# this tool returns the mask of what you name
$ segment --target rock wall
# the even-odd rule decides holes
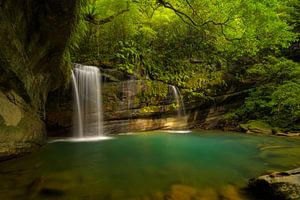
[[[152,130],[159,129],[185,129],[189,128],[206,129],[222,129],[228,126],[223,119],[224,115],[241,105],[247,93],[245,92],[232,92],[228,94],[217,97],[214,102],[209,102],[202,100],[186,103],[186,116],[182,117],[178,117],[178,107],[171,88],[167,84],[157,81],[148,81],[135,80],[117,71],[105,69],[101,69],[103,75],[102,92],[104,120],[104,133],[109,134]],[[72,127],[72,89],[71,86],[66,90],[59,90],[53,93],[49,97],[47,107],[47,127],[50,136],[70,136]],[[237,130],[235,126],[233,130]]]
[[[123,80],[118,81],[110,75],[109,78],[115,81],[104,82],[102,85],[102,95],[103,103],[102,107],[104,116],[104,134],[112,134],[136,131],[143,131],[159,129],[173,129],[186,127],[186,118],[182,118],[178,117],[178,106],[175,105],[175,100],[172,91],[167,84],[161,82],[155,81]],[[47,116],[46,120],[47,124],[47,128],[50,136],[70,136],[72,129],[72,115],[73,111],[72,100],[72,90],[70,86],[68,90],[59,90],[51,94],[48,99],[47,108]],[[154,90],[158,91],[159,95],[155,94]],[[102,78],[108,80],[106,75]]]
[[[45,142],[46,138],[46,130],[44,124],[40,119],[36,112],[34,112],[30,106],[19,96],[15,92],[11,91],[4,93],[0,91],[0,156],[0,161],[16,156],[23,153],[31,151],[33,148],[41,146]]]
[[[26,152],[39,145],[45,141],[45,127],[39,116],[44,117],[44,106],[47,98],[48,92],[57,88],[64,83],[69,72],[63,58],[67,48],[69,39],[75,23],[75,14],[79,4],[79,0],[42,0],[38,1],[34,0],[19,1],[3,0],[0,3],[0,102],[0,158],[13,156],[19,153]]]
[[[65,68],[63,61],[63,56],[67,46],[74,23],[76,6],[76,1],[68,0],[53,0],[49,1],[45,0],[39,1],[30,0],[26,1],[17,1],[3,0],[0,4],[0,56],[1,80],[0,84],[6,86],[4,82],[9,82],[10,86],[16,88],[27,101],[35,108],[41,108],[46,100],[48,92],[59,87],[64,79],[65,71],[69,74],[69,70]],[[7,78],[13,77],[15,80],[11,81]]]
[[[244,100],[247,95],[247,91],[243,92],[228,92],[228,94],[218,96],[213,102],[194,102],[190,103],[186,106],[188,111],[188,127],[192,128],[201,129],[214,129],[235,130],[239,130],[239,127],[236,125],[226,124],[224,119],[224,115],[238,108],[243,104]]]
[[[176,129],[186,126],[186,119],[178,117],[179,104],[177,106],[174,95],[169,85],[158,81],[150,81],[128,80],[124,81],[104,84],[102,92],[103,96],[105,127],[106,132],[121,132],[140,131],[160,129]]]

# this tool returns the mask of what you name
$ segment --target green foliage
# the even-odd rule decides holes
[[[200,1],[172,0],[159,1],[155,0],[142,0],[138,1],[124,0],[89,0],[86,5],[82,8],[78,31],[74,38],[71,56],[73,62],[82,62],[105,63],[110,66],[145,80],[151,79],[178,86],[187,100],[202,100],[211,101],[216,96],[224,93],[223,88],[230,88],[230,84],[251,85],[251,91],[243,106],[234,112],[227,115],[227,121],[245,122],[251,119],[259,119],[264,120],[274,126],[289,128],[299,123],[299,105],[298,92],[300,81],[300,72],[299,63],[281,57],[281,51],[289,47],[292,43],[297,42],[299,34],[295,32],[299,26],[299,0],[251,0],[247,1],[233,0],[204,0]],[[146,83],[139,97],[145,101],[155,101],[167,94],[166,90]]]
[[[88,5],[85,1],[86,0],[80,0],[75,10],[75,14],[76,18],[73,25],[68,43],[69,43],[68,47],[64,52],[63,58],[63,62],[60,67],[61,71],[63,72],[64,78],[66,82],[65,86],[68,87],[68,84],[70,80],[71,74],[71,68],[72,70],[71,62],[74,61],[74,56],[73,58],[71,54],[77,49],[80,48],[80,44],[83,38],[88,30],[88,26],[86,21],[84,19],[86,13],[86,9]]]
[[[244,129],[246,130],[250,128],[251,129],[258,129],[269,130],[273,128],[266,122],[262,120],[251,120],[249,121],[245,124],[241,124],[240,126]]]
[[[254,65],[247,70],[247,73],[251,76],[259,76],[267,82],[273,82],[278,84],[282,83],[286,80],[299,81],[300,74],[300,70],[299,63],[294,62],[290,60],[283,58],[278,58],[271,56],[269,56],[264,60],[260,63]]]
[[[300,84],[294,82],[288,81],[282,85],[278,86],[271,95],[271,100],[270,102],[272,110],[271,109],[272,124],[277,125],[275,126],[283,127],[287,128],[292,126],[298,122],[299,124],[300,118]]]
[[[251,91],[250,95],[246,99],[244,105],[240,108],[226,116],[226,121],[240,121],[245,122],[250,119],[261,119],[266,121],[273,126],[288,129],[297,129],[297,125],[300,121],[300,64],[283,58],[268,57],[264,62],[255,65],[248,70],[249,75],[262,80],[263,85],[258,86]]]
[[[142,102],[143,102],[147,105],[154,105],[159,104],[159,102],[165,98],[168,94],[168,85],[161,83],[163,82],[153,81],[148,81],[146,80],[142,82],[139,89],[138,88],[138,93],[136,97]]]
[[[95,0],[87,3],[84,14],[94,21],[105,19],[111,16],[116,16],[111,22],[101,25],[89,24],[89,30],[82,39],[80,46],[73,54],[74,62],[82,62],[92,60],[98,60],[115,63],[118,68],[130,74],[137,73],[144,77],[148,77],[176,85],[183,88],[188,88],[195,92],[199,92],[210,87],[225,84],[222,80],[223,69],[228,65],[228,58],[235,59],[245,55],[254,55],[265,49],[276,49],[280,47],[286,47],[296,38],[296,34],[291,31],[293,27],[280,18],[289,8],[289,4],[282,0],[256,1],[249,1],[229,0],[218,2],[208,0],[200,1],[169,0],[168,2],[177,10],[186,15],[179,14],[170,9],[164,7],[155,0],[128,1],[122,0]],[[120,15],[115,15],[126,8],[130,10]],[[201,61],[195,64],[193,60]]]
[[[118,63],[117,68],[122,71],[126,72],[129,74],[134,74],[134,73],[140,65],[140,53],[135,46],[135,42],[134,41],[130,41],[122,42],[124,41],[119,41],[119,50],[115,53],[115,57],[118,59]]]

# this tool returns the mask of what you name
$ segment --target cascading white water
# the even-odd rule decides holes
[[[174,96],[174,98],[176,102],[177,106],[179,106],[178,110],[177,114],[178,112],[178,118],[181,118],[186,116],[185,109],[185,107],[182,99],[181,96],[179,89],[175,86],[173,85],[169,85],[169,86],[171,89]]]
[[[72,72],[72,76],[74,92],[74,108],[75,112],[74,117],[74,136],[79,138],[88,137],[97,137],[103,135],[102,114],[101,101],[101,97],[100,90],[101,92],[100,72],[98,68],[93,66],[88,66],[77,64],[76,63]]]
[[[72,81],[74,97],[74,101],[73,110],[75,110],[77,114],[76,116],[76,114],[73,116],[74,132],[76,131],[76,135],[80,137],[81,136],[83,135],[83,124],[81,110],[80,104],[80,100],[79,96],[77,83],[76,78],[73,70],[72,73]]]
[[[187,126],[187,117],[185,111],[185,107],[179,90],[176,86],[170,85],[169,84],[169,89],[172,92],[174,100],[175,100],[176,106],[178,106],[177,111],[177,118],[173,121],[169,122],[168,126],[171,128],[173,133],[186,133],[190,132],[185,130]]]

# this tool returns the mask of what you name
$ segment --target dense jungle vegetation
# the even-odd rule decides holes
[[[184,95],[185,101],[214,101],[215,97],[236,92],[244,92],[248,94],[243,104],[239,109],[227,114],[226,119],[228,124],[242,123],[251,120],[261,120],[284,130],[300,130],[300,47],[299,43],[300,19],[300,0],[294,0],[183,0],[90,0],[81,7],[79,21],[72,39],[72,46],[70,50],[70,58],[72,62],[85,63],[91,63],[124,71],[139,79],[146,79],[157,80],[178,86]]]

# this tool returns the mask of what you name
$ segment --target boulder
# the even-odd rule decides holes
[[[249,182],[249,190],[253,193],[259,197],[264,199],[265,200],[299,200],[300,198],[300,167],[295,169],[283,172],[275,172],[268,175],[264,175],[257,178],[251,179]]]
[[[11,91],[4,93],[0,91],[0,156],[0,160],[8,159],[24,153],[29,152],[33,149],[40,146],[45,143],[46,139],[46,132],[44,124],[40,119],[40,118],[31,106],[30,106],[19,96],[13,91]]]
[[[269,134],[267,135],[273,134],[273,131],[271,126],[267,123],[263,121],[257,120],[254,120],[250,121],[245,124],[240,124],[240,128],[246,132],[246,133],[251,134]]]
[[[170,200],[218,200],[218,195],[216,191],[212,188],[207,187],[203,188],[198,188],[187,185],[179,184],[175,184],[171,186],[170,191],[166,194],[165,195],[165,199]]]

